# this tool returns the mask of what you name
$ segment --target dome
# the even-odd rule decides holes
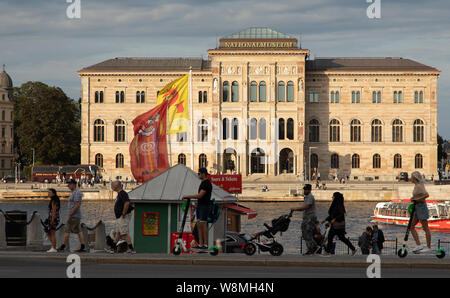
[[[0,74],[0,88],[11,88],[13,87],[13,83],[11,77],[6,73],[5,69],[5,65],[3,65],[3,70]]]

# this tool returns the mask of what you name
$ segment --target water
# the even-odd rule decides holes
[[[258,216],[254,219],[248,220],[246,216],[241,216],[241,232],[246,233],[253,233],[264,230],[263,222],[270,224],[272,220],[283,214],[289,213],[291,208],[300,206],[303,203],[260,203],[249,202],[241,204],[258,212]],[[358,238],[365,229],[370,223],[371,218],[376,202],[347,202],[345,206],[347,211],[346,222],[346,226],[347,236],[351,238]],[[95,226],[100,219],[105,223],[107,233],[113,229],[115,217],[113,211],[114,201],[83,201],[82,206],[83,220],[81,221],[91,227]],[[290,225],[288,231],[281,235],[277,234],[277,240],[282,243],[287,254],[299,254],[299,249],[300,227],[303,214],[300,212],[295,212]],[[34,210],[38,211],[42,219],[47,218],[48,202],[44,201],[14,201],[12,202],[0,202],[0,208],[4,211],[18,210],[27,211],[29,221]],[[389,225],[380,225],[387,240],[398,238],[399,244],[402,243],[405,231],[404,227],[393,226]],[[328,202],[316,202],[316,210],[320,221],[327,217],[327,213],[330,203]],[[450,232],[442,232],[432,231],[433,245],[436,245],[437,238],[450,243]],[[61,213],[62,223],[67,217],[67,201],[61,201]],[[419,230],[419,235],[422,243],[425,243],[425,237],[423,232]],[[411,236],[409,244],[413,245],[413,240]],[[79,246],[76,241],[75,247]]]

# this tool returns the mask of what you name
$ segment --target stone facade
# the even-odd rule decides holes
[[[177,134],[170,137],[171,164],[182,162],[195,170],[205,165],[211,173],[242,173],[244,177],[281,178],[287,176],[303,178],[316,167],[322,178],[348,177],[353,180],[391,180],[401,172],[421,171],[428,177],[437,172],[437,86],[438,70],[408,59],[394,58],[328,58],[309,60],[309,50],[298,48],[296,39],[266,28],[251,28],[238,33],[222,38],[218,47],[208,51],[209,60],[181,58],[168,59],[148,58],[115,58],[80,70],[82,89],[82,131],[81,154],[83,164],[97,164],[104,168],[105,179],[132,179],[130,169],[129,145],[133,138],[132,119],[156,106],[157,91],[171,81],[185,74],[192,68],[192,87],[194,116],[192,145],[190,132],[184,136],[184,143]],[[381,162],[373,164],[377,153]],[[121,136],[121,128],[125,126],[125,137]]]
[[[3,65],[3,69],[0,75],[0,173],[1,177],[14,174],[14,136],[13,134],[14,116],[13,85],[12,80],[5,70],[5,65]]]

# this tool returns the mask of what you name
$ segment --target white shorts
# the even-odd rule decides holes
[[[122,216],[120,218],[116,219],[114,231],[117,232],[119,232],[121,236],[130,234],[129,233],[129,225],[131,217],[131,213],[125,215],[124,219]]]

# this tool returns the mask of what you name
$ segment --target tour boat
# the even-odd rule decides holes
[[[408,208],[411,203],[409,199],[399,199],[388,202],[378,203],[374,210],[373,220],[372,221],[377,223],[404,226],[408,226],[409,217]],[[446,230],[450,231],[450,201],[442,202],[431,200],[426,200],[429,211],[429,215],[428,224],[430,229],[435,230]],[[421,228],[420,221],[416,226],[417,228]]]

